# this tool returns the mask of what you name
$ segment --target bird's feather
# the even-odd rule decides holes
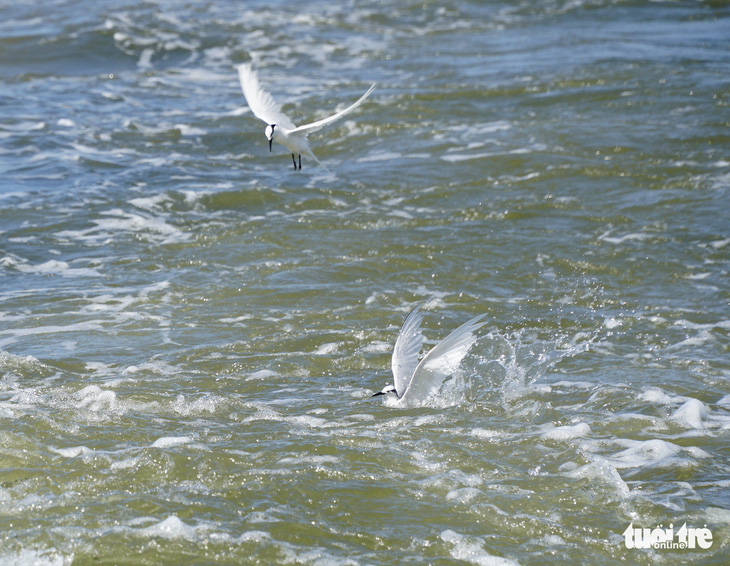
[[[305,136],[320,129],[329,125],[342,117],[361,105],[364,101],[373,91],[376,85],[374,83],[364,95],[349,107],[331,116],[312,123],[300,126],[294,129],[294,133],[298,133]]]
[[[418,357],[424,341],[420,326],[424,315],[415,307],[406,318],[400,331],[395,344],[391,362],[395,388],[397,396],[401,397],[407,389],[418,363]]]
[[[427,353],[415,369],[407,387],[404,391],[399,390],[401,400],[405,406],[412,406],[420,403],[437,391],[445,379],[454,373],[468,351],[476,340],[474,332],[485,324],[481,320],[486,315],[482,314],[470,320],[459,327]]]
[[[295,126],[287,116],[282,112],[280,107],[271,94],[264,90],[260,85],[257,75],[253,70],[250,64],[242,64],[237,67],[241,87],[245,98],[249,107],[255,116],[268,124],[272,124],[289,129],[295,129]]]

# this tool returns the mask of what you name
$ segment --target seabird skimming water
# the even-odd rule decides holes
[[[419,354],[424,341],[420,326],[424,315],[415,307],[405,320],[395,343],[392,359],[393,385],[389,385],[373,396],[393,394],[406,406],[412,406],[420,404],[438,389],[446,378],[454,373],[470,348],[477,339],[474,332],[486,323],[481,321],[485,314],[475,317],[459,327],[435,346],[419,361]]]

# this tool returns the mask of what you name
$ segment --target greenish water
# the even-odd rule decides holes
[[[0,564],[447,564],[726,563],[730,536],[730,255],[730,34],[730,8],[723,2],[560,1],[456,2],[354,2],[346,4],[95,2],[22,3],[0,11]],[[452,380],[422,407],[408,409],[370,396],[391,381],[390,354],[403,318],[417,304],[424,305],[424,331],[429,347],[463,322],[483,312],[489,321]],[[297,174],[285,149],[268,150],[262,124],[246,110],[234,66],[252,60],[266,86],[298,124],[318,119],[378,83],[376,91],[357,111],[312,139],[313,151],[332,173],[305,159]],[[623,537],[627,527],[670,527],[710,528],[711,548],[631,550]]]

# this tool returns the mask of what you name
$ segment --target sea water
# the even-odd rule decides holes
[[[730,197],[730,9],[725,2],[590,0],[296,3],[272,2],[70,2],[5,4],[0,14],[0,564],[505,564],[726,563],[730,536]],[[390,382],[390,354],[404,316],[420,303],[427,349],[474,315],[486,313],[488,323],[458,370],[424,406],[406,409],[370,395]],[[269,153],[263,124],[248,111],[234,67],[247,61],[297,125],[317,120],[356,100],[375,81],[379,86],[361,108],[310,140],[325,169],[306,159],[297,173],[284,147]],[[670,528],[710,529],[710,549],[629,548],[625,531]]]

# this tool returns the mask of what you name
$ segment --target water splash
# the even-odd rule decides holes
[[[510,409],[522,398],[535,390],[534,384],[543,377],[561,361],[586,351],[590,348],[594,341],[592,337],[581,336],[570,339],[561,336],[550,339],[539,338],[525,330],[521,330],[505,335],[493,332],[480,339],[472,354],[470,366],[463,367],[464,400],[474,404],[500,404],[506,409]]]
[[[423,406],[434,408],[444,408],[458,406],[476,407],[500,405],[506,410],[513,410],[520,400],[536,390],[535,383],[561,361],[587,351],[596,339],[582,334],[571,339],[561,336],[549,339],[540,338],[524,329],[508,334],[493,332],[479,339],[456,372],[444,382],[436,394],[427,399]],[[399,401],[387,398],[386,405],[399,407]]]

